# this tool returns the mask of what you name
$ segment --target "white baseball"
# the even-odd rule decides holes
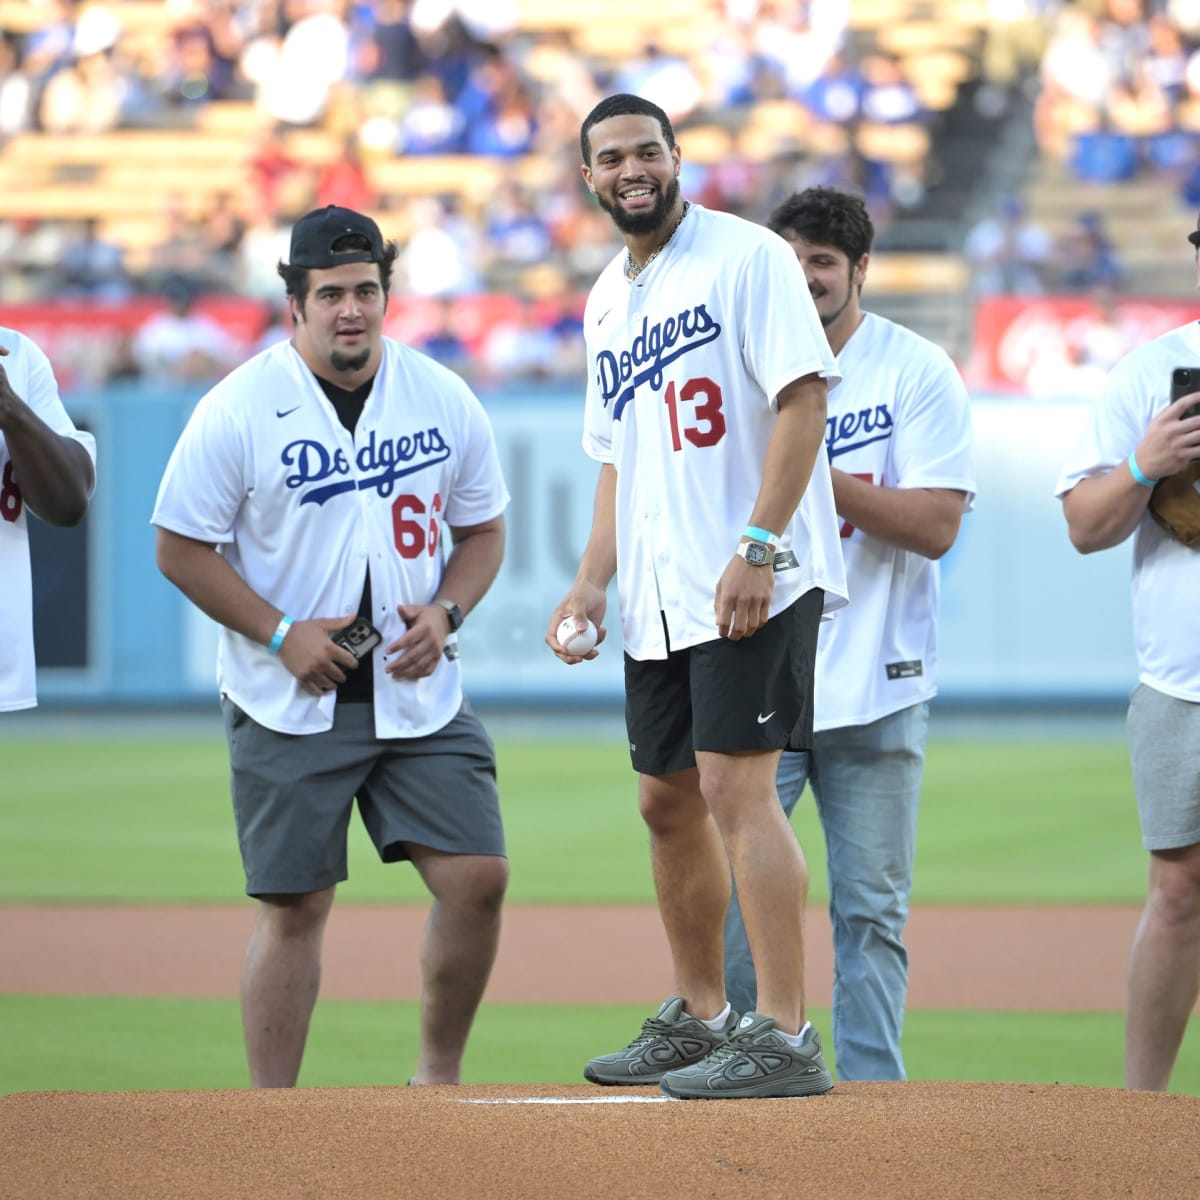
[[[598,636],[597,629],[589,619],[584,630],[580,631],[576,629],[576,622],[574,618],[568,617],[561,622],[556,633],[557,640],[566,652],[573,655],[583,656],[594,648]]]

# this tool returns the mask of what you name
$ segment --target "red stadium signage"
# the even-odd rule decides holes
[[[1107,367],[1131,348],[1192,320],[1200,319],[1200,302],[1136,297],[1120,298],[1107,305],[1084,295],[1048,297],[998,297],[983,299],[976,305],[973,350],[965,374],[971,389],[1029,394],[1093,394]]]
[[[123,357],[123,349],[145,321],[163,308],[163,301],[153,296],[119,303],[67,302],[0,304],[0,325],[18,330],[32,338],[47,353],[63,390],[102,385],[111,380]],[[244,297],[206,296],[197,301],[196,308],[219,322],[248,355],[259,345],[260,339],[284,312],[282,302],[277,306]],[[514,294],[482,293],[449,300],[453,328],[471,355],[477,353],[490,328],[502,321],[520,321],[524,302]],[[435,298],[392,295],[383,332],[407,343],[416,343],[437,330],[443,321],[443,303]],[[534,317],[548,317],[541,302],[533,301]]]

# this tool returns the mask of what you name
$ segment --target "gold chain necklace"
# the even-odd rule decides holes
[[[667,238],[661,245],[648,256],[644,263],[639,266],[633,258],[631,251],[627,249],[625,272],[630,281],[635,279],[655,260],[671,241],[689,210],[691,205],[689,201],[685,201],[679,217]]]

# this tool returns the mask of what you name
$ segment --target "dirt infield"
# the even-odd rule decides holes
[[[1042,1011],[1121,1011],[1127,957],[1139,911],[1126,907],[1038,908],[933,908],[914,909],[906,937],[912,960],[910,1007]],[[253,904],[202,907],[76,906],[0,906],[0,992],[11,994],[61,994],[207,997],[236,995],[242,954],[253,919]],[[673,990],[665,939],[655,909],[639,907],[513,907],[506,909],[500,950],[487,997],[496,1002],[591,1003],[652,1003]],[[327,935],[321,995],[349,1001],[418,998],[417,947],[425,910],[422,906],[335,905]],[[809,1003],[829,1005],[832,970],[829,923],[825,910],[814,906],[807,919]]]
[[[1101,1089],[1017,1084],[841,1084],[830,1096],[807,1100],[673,1102],[633,1089],[471,1087],[447,1088],[304,1089],[288,1092],[31,1093],[0,1097],[3,1200],[221,1200],[252,1197],[273,1200],[457,1200],[469,1198],[672,1200],[819,1197],[823,1200],[999,1200],[1046,1198],[1180,1200],[1196,1196],[1200,1098]]]
[[[343,1200],[522,1198],[530,1200],[820,1197],[824,1200],[1192,1199],[1200,1176],[1200,1098],[1052,1085],[919,1082],[840,1084],[829,1097],[793,1101],[673,1102],[645,1089],[600,1089],[583,1086],[305,1089],[269,1092],[26,1093],[0,1097],[0,1200]],[[909,926],[913,1007],[1119,1012],[1135,908],[915,910]],[[0,993],[177,996],[233,996],[254,908],[249,904],[192,908],[0,906]],[[652,1002],[672,989],[658,915],[646,908],[511,908],[506,913],[501,950],[487,999],[499,1002]],[[416,950],[424,908],[342,905],[330,920],[322,994],[343,999],[411,999],[417,997]],[[829,1004],[829,919],[814,908],[808,924],[810,1003]]]

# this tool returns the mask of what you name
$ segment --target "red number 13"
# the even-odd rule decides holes
[[[664,398],[668,409],[673,450],[679,452],[682,448],[681,436],[693,445],[701,448],[714,445],[722,439],[726,430],[726,423],[722,411],[722,393],[718,384],[706,377],[699,377],[690,380],[679,389],[677,397],[674,381],[668,384]],[[704,402],[696,404],[691,413],[695,423],[680,429],[679,402],[694,402],[698,397],[702,397]]]

